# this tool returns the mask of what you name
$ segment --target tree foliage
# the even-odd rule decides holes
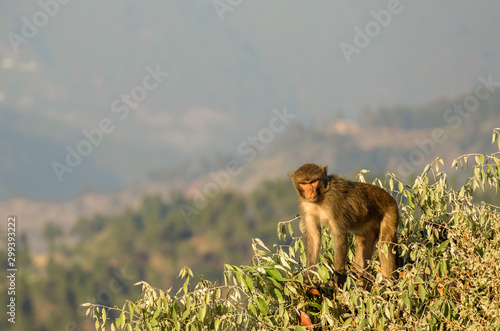
[[[179,275],[185,282],[177,293],[155,289],[143,281],[137,284],[142,286],[142,294],[135,302],[127,301],[120,309],[88,304],[87,314],[93,317],[96,329],[153,330],[311,330],[315,329],[400,330],[495,330],[500,328],[500,219],[499,207],[483,202],[474,202],[473,195],[477,190],[498,189],[500,181],[500,129],[494,129],[492,142],[499,145],[499,152],[488,155],[480,154],[462,155],[453,162],[453,167],[472,171],[472,175],[457,189],[448,183],[448,174],[440,170],[444,163],[438,157],[410,184],[403,183],[391,172],[384,180],[387,189],[396,196],[400,204],[401,217],[398,248],[402,263],[396,280],[383,279],[379,272],[379,263],[377,258],[370,262],[369,273],[374,275],[369,291],[357,286],[354,272],[348,271],[348,278],[342,290],[333,286],[333,243],[327,231],[323,237],[323,254],[314,273],[320,285],[315,286],[307,285],[303,278],[305,256],[303,240],[293,232],[299,217],[278,224],[278,236],[282,239],[290,239],[289,244],[277,245],[270,249],[259,239],[253,239],[252,246],[254,255],[250,265],[225,265],[224,284],[213,283],[203,279],[191,289],[190,279],[194,276],[189,268],[183,268]],[[117,319],[107,318],[112,310],[120,312]],[[354,253],[352,247],[348,254],[351,260]],[[365,180],[361,171],[357,179]],[[383,185],[381,180],[374,180],[375,184]]]

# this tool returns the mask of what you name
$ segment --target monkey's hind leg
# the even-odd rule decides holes
[[[381,272],[384,277],[394,277],[393,273],[397,267],[396,263],[397,259],[397,229],[399,218],[398,212],[396,206],[396,210],[391,210],[386,213],[381,223],[380,237],[379,241],[379,254],[381,266]],[[384,253],[385,249],[387,254]]]
[[[355,268],[358,279],[357,284],[365,289],[368,283],[364,277],[368,262],[371,258],[373,254],[375,248],[378,235],[378,231],[370,230],[361,235],[355,235],[355,245],[356,249],[355,256]]]

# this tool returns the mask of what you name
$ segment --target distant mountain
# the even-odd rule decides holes
[[[309,126],[298,123],[292,123],[268,136],[270,129],[265,127],[250,134],[242,140],[230,142],[232,147],[223,152],[193,155],[174,166],[152,167],[142,181],[108,193],[100,193],[113,185],[120,186],[119,178],[113,171],[113,161],[101,169],[90,161],[74,169],[79,175],[68,174],[70,179],[90,179],[85,183],[66,181],[59,183],[49,167],[42,168],[49,176],[40,176],[40,165],[27,162],[8,162],[4,158],[0,175],[2,186],[13,189],[2,193],[6,196],[18,189],[20,194],[27,192],[37,197],[61,194],[62,186],[67,190],[68,201],[60,202],[46,200],[34,201],[23,198],[13,198],[0,203],[0,209],[19,217],[21,230],[29,233],[34,251],[43,250],[41,232],[45,223],[49,220],[68,230],[81,216],[115,213],[137,205],[145,194],[161,194],[167,201],[172,192],[181,192],[191,199],[207,191],[231,189],[246,193],[251,192],[264,180],[282,178],[305,162],[312,162],[329,166],[329,171],[353,179],[362,168],[372,171],[368,177],[383,176],[386,171],[395,173],[400,179],[405,180],[415,173],[420,173],[426,164],[439,156],[445,160],[445,167],[450,167],[453,159],[465,153],[477,152],[490,153],[497,147],[490,144],[492,129],[500,126],[500,91],[477,103],[478,107],[472,112],[460,107],[474,92],[449,100],[444,99],[417,107],[395,107],[365,112],[358,122],[343,117]],[[14,119],[10,118],[12,129],[0,122],[3,153],[16,156],[8,161],[32,157],[43,159],[49,164],[51,155],[39,151],[55,150],[54,155],[65,148],[52,140],[42,140],[22,134],[16,139],[5,139],[19,135]],[[78,185],[87,189],[80,189],[77,197],[71,196],[71,189],[77,190]],[[33,155],[25,153],[26,146],[31,146]],[[145,151],[143,155],[154,157],[152,151]]]

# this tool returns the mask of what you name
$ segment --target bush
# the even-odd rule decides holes
[[[323,237],[323,253],[315,274],[322,284],[315,287],[305,285],[302,274],[305,258],[304,246],[301,237],[293,237],[293,225],[299,218],[278,224],[278,235],[281,239],[292,238],[291,245],[277,245],[271,250],[259,239],[253,239],[254,256],[250,265],[225,265],[224,285],[202,279],[192,290],[189,283],[193,273],[186,267],[178,274],[185,280],[184,285],[175,295],[151,287],[145,282],[136,283],[142,286],[142,294],[136,302],[127,301],[121,309],[88,304],[87,314],[95,318],[95,329],[156,330],[312,330],[342,329],[372,330],[500,330],[500,220],[499,207],[482,202],[473,202],[474,191],[497,188],[500,182],[500,151],[489,155],[473,154],[462,155],[453,162],[453,167],[468,170],[470,166],[473,174],[456,190],[448,184],[448,175],[439,168],[444,162],[439,158],[427,166],[411,185],[405,185],[391,173],[386,178],[387,189],[397,197],[400,205],[401,217],[398,248],[402,263],[397,280],[386,280],[380,276],[378,258],[370,262],[370,273],[376,275],[369,290],[357,287],[354,273],[349,271],[346,283],[340,290],[333,286],[333,242],[326,230]],[[500,129],[494,129],[493,142],[498,144],[500,150]],[[112,310],[118,311],[119,317],[114,320],[107,318]],[[351,261],[354,253],[352,247],[348,254]],[[364,180],[363,173],[359,173],[358,180]],[[376,184],[383,185],[379,179]]]

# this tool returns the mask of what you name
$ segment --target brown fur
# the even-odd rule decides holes
[[[335,242],[334,267],[336,272],[344,274],[348,248],[347,233],[352,232],[355,236],[355,263],[365,269],[367,265],[367,260],[371,259],[376,243],[380,239],[379,252],[382,275],[389,278],[396,268],[396,256],[394,252],[397,241],[397,228],[399,220],[399,213],[397,204],[393,197],[383,189],[377,186],[365,183],[349,181],[336,175],[327,175],[327,169],[308,162],[294,172],[289,174],[299,195],[299,208],[301,215],[301,226],[306,238],[307,267],[317,264],[321,243],[321,225],[327,226],[331,229]],[[383,252],[382,243],[388,244],[387,251],[387,257]]]

